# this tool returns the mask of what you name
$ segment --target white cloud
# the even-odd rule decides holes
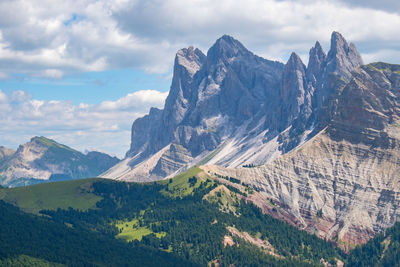
[[[257,54],[269,59],[286,60],[293,50],[306,62],[308,50],[319,39],[326,50],[329,46],[329,39],[332,31],[339,31],[350,41],[354,42],[367,62],[381,60],[400,64],[400,34],[400,13],[396,12],[397,2],[388,0],[381,1],[301,0],[297,1],[283,0],[210,0],[183,2],[179,0],[89,0],[73,1],[51,0],[1,0],[0,5],[0,79],[6,79],[16,73],[62,80],[67,74],[79,72],[129,68],[166,74],[170,73],[175,52],[180,48],[192,45],[199,47],[205,52],[217,38],[224,34],[232,35]],[[147,113],[150,106],[162,106],[167,93],[145,90],[129,94],[115,101],[106,101],[96,105],[82,103],[78,105],[65,101],[43,101],[34,99],[24,91],[17,91],[7,95],[0,90],[0,144],[16,145],[25,142],[34,135],[45,135],[77,148],[94,147],[120,155],[128,149],[130,141],[130,127],[134,119]]]
[[[162,108],[167,94],[152,90],[142,90],[127,95],[115,101],[108,101],[95,105],[82,103],[77,105],[67,101],[46,101],[34,99],[24,91],[16,91],[9,95],[0,90],[0,133],[0,144],[13,147],[26,142],[33,136],[44,135],[82,151],[88,148],[95,148],[122,157],[129,148],[130,140],[130,131],[132,123],[135,119],[144,115],[148,112],[149,108],[153,106]]]
[[[7,99],[8,99],[5,93],[1,90],[0,91],[0,103],[6,103]]]
[[[164,73],[171,69],[174,55],[177,49],[193,44],[205,50],[219,37],[224,34],[231,34],[255,52],[268,58],[285,60],[294,49],[299,54],[306,55],[315,41],[319,40],[327,47],[332,30],[338,30],[357,45],[362,53],[372,53],[384,49],[400,50],[399,43],[400,14],[394,11],[397,2],[388,0],[379,3],[380,9],[374,1],[365,2],[332,0],[308,1],[257,0],[247,1],[226,0],[216,1],[211,0],[195,1],[184,4],[178,0],[85,0],[79,1],[45,0],[3,0],[0,4],[0,72],[6,75],[18,72],[39,76],[46,75],[52,77],[78,71],[94,71],[118,68],[131,68],[154,72]],[[400,62],[400,58],[397,56],[391,60]]]
[[[155,90],[141,90],[127,95],[121,98],[116,101],[104,101],[98,106],[100,110],[128,110],[133,108],[131,107],[142,108],[146,108],[150,105],[151,106],[160,106],[160,103],[163,103],[167,96],[168,92],[163,93]]]
[[[63,72],[59,70],[55,69],[46,69],[43,74],[44,77],[53,78],[58,79],[63,77]]]

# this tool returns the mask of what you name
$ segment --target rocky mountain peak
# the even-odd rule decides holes
[[[214,64],[220,60],[223,61],[227,61],[240,55],[248,54],[252,53],[246,49],[239,41],[228,35],[222,35],[224,36],[220,37],[208,51],[207,53],[207,57],[210,62]]]
[[[298,70],[305,71],[305,67],[300,57],[294,52],[293,51],[288,61],[285,66],[285,72],[292,71],[296,71]]]
[[[301,59],[297,54],[293,52],[290,57],[284,69],[282,80],[281,95],[280,93],[282,104],[282,119],[287,121],[289,124],[300,112],[301,107],[305,102],[305,98],[307,82],[306,79],[306,68]]]
[[[35,144],[49,147],[50,146],[53,144],[57,144],[56,143],[54,140],[47,138],[43,136],[34,136],[36,137],[32,137],[29,143],[25,144],[27,145],[31,143]]]
[[[363,61],[354,44],[349,45],[342,35],[337,32],[333,32],[331,38],[331,47],[327,57],[327,63],[326,65],[327,71],[347,78],[351,76],[350,72],[355,68],[361,65],[363,65]]]
[[[321,70],[321,68],[323,64],[326,59],[326,55],[321,46],[319,42],[317,40],[314,47],[310,49],[309,54],[309,60],[307,68],[307,76],[308,80],[314,84],[316,81],[317,77]]]
[[[46,137],[40,136],[32,137],[29,142],[19,146],[18,150],[2,160],[0,160],[0,184],[8,186],[18,186],[51,181],[67,180],[88,177],[95,177],[120,161],[116,158],[100,152],[90,152],[86,155],[80,152]]]
[[[190,46],[191,47],[180,49],[176,54],[174,70],[177,70],[177,68],[182,68],[187,71],[187,74],[191,77],[193,77],[196,72],[200,69],[205,60],[205,56],[202,52],[202,51],[197,48]]]
[[[332,33],[332,49],[327,57],[318,41],[310,51],[310,60],[307,68],[297,54],[293,52],[286,64],[272,61],[256,56],[244,47],[239,41],[228,35],[221,36],[207,52],[207,56],[203,55],[200,50],[190,47],[179,50],[176,54],[173,81],[163,110],[152,110],[149,115],[136,120],[132,127],[131,149],[127,154],[127,159],[117,168],[107,173],[104,177],[117,177],[131,180],[147,178],[159,179],[174,172],[228,142],[232,142],[232,147],[223,152],[215,163],[236,166],[247,163],[262,163],[271,159],[275,154],[285,153],[316,133],[329,121],[331,112],[329,101],[337,93],[336,83],[342,80],[342,73],[348,73],[361,62],[354,47],[348,44],[340,34]],[[257,143],[260,150],[254,151],[249,142]],[[268,141],[277,139],[276,144],[269,146]],[[335,72],[338,79],[332,79],[331,72]],[[180,152],[173,151],[176,144]]]
[[[206,60],[206,56],[198,49],[191,46],[188,48],[184,48],[179,50],[176,55],[175,60],[173,78],[170,91],[165,104],[165,112],[163,118],[164,124],[174,128],[183,118],[188,108],[189,103],[193,93],[191,84],[194,76],[200,69]]]

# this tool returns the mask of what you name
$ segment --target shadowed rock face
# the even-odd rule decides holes
[[[171,89],[163,110],[151,109],[149,115],[135,121],[132,127],[132,142],[125,161],[103,175],[106,177],[135,181],[148,179],[157,180],[180,171],[197,162],[216,149],[221,152],[215,152],[211,162],[226,166],[235,167],[247,164],[261,164],[269,161],[278,155],[289,151],[315,134],[314,129],[323,129],[330,118],[334,108],[326,109],[330,98],[337,94],[339,81],[343,81],[348,78],[351,69],[359,65],[362,61],[353,45],[349,45],[339,33],[332,33],[331,49],[326,57],[318,41],[310,51],[310,59],[307,68],[294,52],[286,65],[258,57],[245,48],[240,42],[229,36],[225,35],[218,39],[205,55],[199,50],[192,47],[179,50],[176,55]],[[179,145],[179,153],[169,150]],[[141,171],[130,171],[139,167]],[[156,154],[163,150],[163,155]]]

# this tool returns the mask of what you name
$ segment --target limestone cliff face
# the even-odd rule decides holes
[[[294,52],[286,64],[266,60],[251,53],[241,43],[229,36],[222,36],[204,56],[198,49],[190,48],[178,51],[175,62],[173,83],[164,110],[152,109],[149,115],[135,121],[132,128],[132,146],[125,159],[103,175],[109,178],[132,181],[158,180],[178,173],[195,164],[200,164],[207,173],[235,177],[256,188],[262,192],[247,197],[273,216],[286,220],[302,228],[338,242],[341,246],[348,248],[352,245],[364,242],[376,233],[393,224],[400,216],[400,183],[398,177],[400,170],[400,66],[378,63],[362,66],[363,62],[354,45],[349,43],[338,32],[332,32],[330,49],[326,55],[318,41],[311,50],[307,67]],[[241,168],[248,164],[255,164],[256,168]],[[270,206],[271,199],[278,206]]]
[[[102,177],[134,181],[145,180],[159,180],[180,171],[197,162],[216,149],[233,136],[238,134],[237,129],[245,125],[250,129],[259,126],[261,120],[263,125],[255,131],[259,135],[269,127],[271,131],[278,132],[277,128],[281,128],[277,114],[279,102],[279,91],[284,64],[278,62],[270,61],[259,57],[250,52],[238,41],[226,35],[216,41],[205,56],[200,50],[191,47],[178,51],[175,59],[174,74],[170,92],[163,110],[158,112],[152,112],[147,116],[134,122],[132,129],[132,143],[126,159],[119,165],[104,173]],[[164,152],[159,156],[160,150]]]
[[[324,128],[331,117],[334,108],[327,109],[329,99],[337,95],[340,85],[350,76],[350,70],[362,63],[361,58],[353,45],[349,45],[339,33],[332,33],[331,48],[326,56],[318,42],[311,50],[309,63],[306,67],[294,52],[286,64],[267,60],[253,54],[238,41],[226,35],[218,39],[205,55],[199,50],[192,47],[179,50],[176,55],[171,89],[163,110],[151,109],[149,115],[135,121],[132,127],[132,136],[131,147],[126,156],[125,160],[102,175],[104,177],[132,181],[157,180],[173,175],[206,158],[211,163],[229,167],[236,167],[246,164],[262,164],[291,150]]]
[[[400,137],[398,129],[400,120],[399,98],[400,94],[400,67],[392,65],[379,63],[361,67],[354,71],[351,80],[342,90],[338,98],[338,105],[330,124],[305,144],[267,164],[254,168],[229,169],[217,166],[207,166],[203,167],[207,172],[235,177],[260,189],[264,199],[257,199],[256,203],[276,217],[282,217],[300,227],[316,233],[323,237],[337,241],[345,247],[365,242],[375,234],[392,225],[400,218]],[[267,199],[272,199],[280,208],[275,212],[269,206]]]
[[[98,152],[89,152],[86,156],[80,152],[58,143],[53,140],[42,137],[34,137],[27,143],[20,146],[16,151],[12,151],[4,158],[0,160],[0,184],[6,186],[18,186],[27,185],[49,181],[53,181],[75,179],[87,177],[95,177],[117,163],[119,160],[106,154]]]

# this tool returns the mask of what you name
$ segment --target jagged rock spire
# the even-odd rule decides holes
[[[174,70],[170,93],[167,98],[164,110],[164,121],[168,122],[167,124],[175,126],[177,124],[182,120],[188,107],[188,103],[192,95],[192,88],[191,86],[194,75],[198,72],[206,60],[206,56],[197,48],[190,47],[181,49],[177,53],[175,59]]]
[[[354,44],[351,43],[350,46],[341,34],[337,32],[333,32],[331,36],[331,47],[329,52],[327,56],[326,71],[329,73],[334,73],[341,76],[348,77],[350,76],[350,72],[355,68],[361,65],[363,65],[363,61]]]
[[[349,45],[339,33],[332,33],[332,46],[327,57],[318,41],[310,52],[310,61],[306,69],[299,56],[293,53],[286,65],[264,59],[255,55],[245,48],[240,42],[229,36],[225,35],[218,39],[205,56],[197,49],[190,47],[178,51],[175,59],[174,74],[170,92],[163,110],[152,110],[149,115],[136,121],[133,125],[129,167],[142,169],[141,163],[153,157],[163,155],[163,159],[152,159],[153,164],[159,160],[172,163],[163,171],[153,166],[146,171],[159,178],[191,161],[190,157],[197,157],[218,147],[225,138],[236,138],[240,135],[252,132],[252,135],[242,137],[250,139],[258,134],[265,132],[263,143],[284,133],[278,140],[281,144],[279,148],[282,152],[288,151],[310,135],[303,136],[309,130],[316,134],[329,120],[334,111],[334,105],[330,105],[330,99],[335,96],[340,86],[348,80],[351,70],[363,63],[354,45]],[[246,151],[238,147],[218,161],[230,162],[231,158],[243,156],[240,160],[247,160]],[[271,154],[261,152],[260,157],[252,156],[253,160],[268,160]],[[173,148],[175,143],[185,151],[178,156]],[[130,178],[141,176],[135,171]],[[239,128],[246,125],[246,131]],[[283,131],[290,126],[290,131]]]
[[[287,124],[291,122],[297,117],[301,110],[302,105],[305,103],[305,99],[307,86],[306,73],[306,69],[301,59],[297,54],[293,52],[290,57],[284,69],[282,81],[282,86],[280,95],[282,103],[282,112],[281,116],[283,120],[287,120]]]
[[[214,64],[220,60],[221,61],[225,61],[228,59],[238,56],[238,55],[252,53],[246,49],[239,41],[228,35],[222,35],[224,36],[220,37],[208,51],[207,54],[207,58],[209,62]]]
[[[324,63],[326,59],[326,55],[321,46],[319,42],[317,40],[314,47],[310,49],[309,56],[309,60],[307,68],[307,76],[308,80],[314,84],[316,82],[318,74],[319,74]]]

